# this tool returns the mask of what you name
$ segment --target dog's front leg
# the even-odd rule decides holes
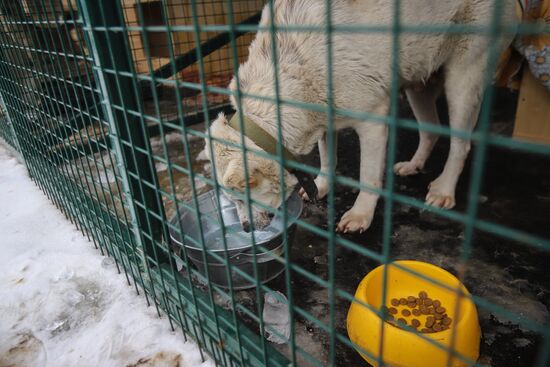
[[[325,133],[322,138],[318,142],[318,146],[320,161],[320,174],[316,177],[314,181],[317,187],[318,191],[318,199],[324,198],[327,194],[329,189],[328,180],[329,168],[330,170],[329,161],[329,154],[327,144],[327,133]],[[336,130],[334,133],[333,148],[334,162],[334,166],[336,166],[337,136]],[[302,187],[299,192],[300,196],[305,200],[310,200],[307,194]]]
[[[362,122],[357,125],[355,129],[359,136],[361,154],[360,165],[360,183],[368,187],[379,188],[382,186],[383,173],[385,164],[387,135],[387,126],[384,124],[377,124]],[[346,233],[348,232],[365,231],[371,224],[379,195],[371,191],[362,190],[359,194],[352,208],[343,215],[337,227],[337,231]]]

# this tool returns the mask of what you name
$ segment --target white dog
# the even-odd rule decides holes
[[[392,2],[385,0],[332,0],[332,24],[383,26],[389,30],[382,32],[335,32],[332,37],[332,65],[327,65],[326,35],[322,32],[280,31],[275,35],[278,60],[279,97],[283,100],[327,105],[327,67],[331,68],[333,79],[333,98],[335,107],[386,116],[389,111],[392,76],[392,33],[393,15]],[[406,32],[399,39],[399,76],[418,122],[440,124],[434,102],[444,88],[448,100],[451,128],[470,131],[474,128],[481,105],[490,39],[486,35]],[[274,101],[251,97],[257,95],[274,99],[276,95],[271,34],[267,31],[260,31],[250,46],[248,60],[239,67],[238,80],[233,79],[229,88],[234,91],[239,87],[244,94],[240,104],[232,97],[233,107],[242,109],[242,114],[273,137],[278,138],[277,107]],[[252,198],[276,209],[281,204],[279,164],[252,153],[247,153],[250,177],[244,177],[241,149],[214,142],[213,147],[217,176],[226,187],[242,192],[248,182]],[[446,26],[452,24],[468,24],[489,27],[493,12],[493,0],[402,0],[400,12],[402,25]],[[320,198],[327,194],[328,188],[326,175],[329,169],[326,144],[327,118],[325,114],[306,110],[284,103],[280,106],[283,146],[294,155],[308,154],[318,142],[322,172],[315,180]],[[388,128],[384,123],[362,121],[336,114],[335,129],[353,128],[359,136],[361,153],[360,182],[371,187],[382,188]],[[451,208],[455,205],[455,187],[470,148],[470,141],[451,137],[450,151],[443,172],[430,184],[426,202],[436,207]],[[275,0],[274,5],[275,25],[325,25],[325,0]],[[361,191],[351,209],[340,219],[337,229],[344,232],[363,231],[370,226],[379,196],[369,191]],[[436,135],[421,131],[418,149],[410,161],[397,163],[394,168],[397,175],[412,175],[422,169],[437,140]],[[221,115],[211,125],[211,137],[241,144],[241,133],[231,126],[225,116]],[[501,22],[508,25],[516,21],[513,0],[505,0]],[[266,211],[254,205],[253,212],[255,228],[263,228],[269,221]],[[297,181],[293,174],[285,172],[286,194],[290,194]],[[248,216],[242,202],[232,197],[236,201],[241,221],[246,224]],[[260,24],[265,27],[270,26],[270,9],[265,6]],[[502,50],[510,44],[512,38],[503,36],[496,40],[498,49]],[[245,137],[247,147],[260,149],[259,144]],[[437,73],[443,77],[436,80],[431,77]]]

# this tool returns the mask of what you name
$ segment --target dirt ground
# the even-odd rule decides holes
[[[550,254],[504,238],[477,231],[464,283],[471,293],[515,313],[540,323],[548,322],[550,301],[550,278],[547,273]],[[520,152],[495,148],[489,148],[479,207],[479,217],[494,222],[550,239],[550,170],[550,159]],[[391,253],[392,259],[414,259],[432,263],[455,274],[464,234],[464,226],[428,212],[423,212],[409,206],[396,203],[393,210],[393,227]],[[542,340],[541,336],[523,328],[512,320],[504,319],[478,306],[482,337],[480,363],[497,367],[534,365]],[[298,229],[292,248],[292,262],[327,280],[327,241],[303,229]],[[352,294],[363,276],[379,264],[348,249],[336,246],[336,286]],[[445,162],[449,144],[443,139],[438,144],[423,173],[414,177],[396,178],[395,191],[421,200],[425,196],[429,182],[437,177]],[[294,303],[328,325],[328,307],[326,290],[295,272],[292,277]],[[314,324],[297,315],[295,327],[297,345],[325,364],[328,357],[328,334]],[[351,131],[343,131],[339,136],[337,174],[358,178],[359,150],[355,134]],[[517,96],[506,91],[499,91],[492,117],[491,130],[508,136],[511,132]],[[371,227],[365,234],[346,235],[346,238],[378,252],[382,251],[383,203],[381,199]],[[411,158],[418,140],[416,131],[399,130],[397,161]],[[354,350],[339,342],[337,346],[337,366],[363,366],[368,365]],[[307,222],[326,228],[326,202],[315,205],[306,204],[303,217]],[[456,211],[465,212],[471,166],[469,160],[458,185]],[[357,193],[345,187],[336,187],[337,217],[341,216],[354,202]],[[336,304],[336,323],[339,333],[346,335],[345,320],[350,303],[340,298]],[[236,292],[240,302],[255,312],[255,290]],[[285,293],[284,275],[268,283],[271,288]],[[404,101],[400,116],[412,118],[411,112]],[[444,122],[446,114],[444,101],[440,101],[440,112]],[[319,159],[315,153],[309,159],[313,164]],[[250,326],[257,329],[257,325],[245,319]],[[278,347],[283,353],[288,352],[287,347]]]
[[[540,323],[547,322],[550,303],[550,278],[547,274],[550,254],[507,239],[477,231],[466,273],[465,285],[471,293],[506,309]],[[489,148],[478,212],[479,217],[499,224],[526,231],[550,239],[550,159],[514,150]],[[456,274],[456,265],[461,251],[464,232],[463,225],[427,212],[423,212],[406,205],[395,203],[393,210],[393,227],[391,249],[391,259],[413,259],[430,262]],[[497,367],[533,365],[542,339],[539,335],[523,328],[513,321],[504,319],[478,306],[482,335],[480,362]],[[328,276],[326,240],[298,227],[292,247],[292,262],[324,279]],[[348,249],[336,246],[336,286],[352,295],[363,276],[379,264]],[[449,145],[448,140],[441,138],[423,173],[413,177],[395,178],[395,191],[422,200],[426,194],[429,182],[437,177],[443,168]],[[294,303],[325,323],[328,323],[327,291],[295,272],[292,277]],[[297,345],[325,365],[328,357],[328,334],[316,325],[297,315],[295,327]],[[344,131],[339,134],[337,174],[358,179],[359,147],[354,131]],[[517,95],[504,91],[499,91],[492,115],[491,130],[499,134],[510,135],[512,131]],[[372,225],[366,233],[344,237],[377,252],[382,252],[383,200],[380,200]],[[412,157],[418,141],[417,131],[399,129],[398,138],[397,162]],[[191,160],[194,172],[210,177],[211,164],[199,157],[204,144],[201,138],[190,138]],[[302,220],[326,229],[327,210],[325,201],[316,205],[305,204]],[[186,161],[179,133],[167,135],[167,155],[171,162],[186,167]],[[367,366],[365,362],[354,349],[339,343],[337,347],[337,366]],[[346,187],[337,186],[335,203],[338,218],[353,205],[357,192]],[[470,158],[458,183],[456,211],[465,212],[471,166]],[[192,197],[189,177],[173,169],[174,187],[178,199],[188,200]],[[345,321],[350,301],[338,299],[336,305],[336,323],[339,334],[346,335]],[[167,192],[172,192],[167,165],[157,160],[156,167],[161,187]],[[256,313],[255,290],[238,291],[236,297],[244,306]],[[151,140],[151,147],[158,158],[166,155],[158,137]],[[285,281],[282,275],[269,283],[271,288],[285,293]],[[406,102],[402,100],[400,116],[413,118]],[[208,186],[196,178],[195,183],[199,194],[209,190]],[[168,218],[174,213],[173,202],[165,199],[165,208]],[[446,122],[446,107],[444,101],[440,101],[440,116]],[[117,190],[114,177],[103,177],[113,190]],[[242,318],[252,329],[257,330],[258,325],[241,314]],[[318,164],[316,149],[307,160],[312,164]],[[286,346],[275,346],[284,353],[288,353]],[[193,129],[204,131],[204,126],[194,126]]]

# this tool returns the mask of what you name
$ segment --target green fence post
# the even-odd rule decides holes
[[[104,99],[102,106],[109,125],[110,134],[123,181],[124,189],[132,219],[136,239],[144,247],[145,257],[154,258],[157,264],[145,262],[150,266],[168,262],[167,254],[162,252],[155,253],[155,242],[162,242],[162,219],[164,215],[161,198],[154,188],[158,181],[152,156],[148,153],[150,145],[145,126],[141,126],[140,118],[126,111],[138,111],[138,104],[131,78],[119,74],[126,73],[134,74],[133,67],[128,60],[132,60],[125,35],[122,31],[113,32],[112,27],[125,27],[122,23],[123,15],[119,14],[120,8],[112,4],[110,0],[100,0],[96,2],[85,0],[77,0],[84,26],[86,43],[93,57],[95,78]],[[151,233],[144,235],[144,228],[150,228]],[[99,9],[109,9],[103,15]]]

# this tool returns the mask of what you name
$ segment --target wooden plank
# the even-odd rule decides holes
[[[217,33],[216,35],[201,43],[200,48],[202,57],[205,58],[212,53],[219,52],[224,47],[228,46],[231,41],[231,35],[227,32]],[[177,56],[174,61],[176,70],[180,71],[188,68],[194,66],[198,57],[196,48],[191,50],[182,55]],[[160,77],[171,77],[173,74],[173,68],[170,66],[166,66],[156,70],[155,76]],[[257,24],[259,20],[260,14],[259,12],[239,24]],[[236,39],[245,34],[241,31],[236,31],[234,35]]]
[[[226,10],[226,5],[225,1],[213,2],[210,0],[197,0],[197,15],[201,25],[225,25],[229,24],[229,17]],[[204,58],[205,74],[232,73],[232,54],[229,46],[225,46]],[[172,22],[175,25],[192,25],[192,10],[189,1],[185,0],[170,0],[170,7]],[[250,0],[246,1],[237,1],[233,2],[234,10],[235,23],[238,23],[253,15],[262,9],[265,1],[255,0]],[[175,51],[177,55],[181,55],[195,48],[194,35],[192,32],[176,32],[174,35],[176,47]],[[248,46],[253,38],[253,35],[247,35],[242,37],[237,41],[238,49],[239,62],[243,62],[248,53]],[[201,43],[213,37],[216,33],[208,32],[203,32],[200,36]],[[199,67],[195,66],[184,72],[197,72]]]
[[[136,72],[140,74],[149,74],[149,70],[143,41],[142,32],[138,31],[129,31],[128,35]],[[126,24],[129,26],[140,26],[136,6],[136,0],[123,0],[123,8]],[[159,67],[160,67],[170,62],[169,58],[165,57],[155,57],[155,55],[151,55],[151,62],[153,71]],[[156,38],[165,36],[163,33],[156,32]],[[148,8],[148,2],[142,2],[144,8]],[[154,40],[150,40],[149,44],[154,43]]]
[[[76,2],[65,0],[55,0],[43,2],[36,0],[21,0],[21,5],[23,10],[26,14],[28,16],[35,21],[55,21],[57,18],[62,17],[63,13],[69,11],[76,12]],[[41,24],[45,27],[55,27],[55,24]]]
[[[536,80],[527,67],[525,67],[519,96],[518,105],[514,128],[513,137],[519,139],[533,142],[550,144],[550,91],[543,86],[540,82]]]
[[[197,0],[196,4],[199,21],[201,25],[220,25],[229,24],[229,18],[226,11],[226,3],[222,0],[215,2],[211,0]],[[233,63],[231,50],[229,46],[225,46],[203,58],[205,75],[232,74]],[[189,0],[167,0],[167,11],[170,25],[192,25],[192,9]],[[169,63],[166,35],[161,32],[148,32],[150,46],[152,66],[156,69]],[[143,74],[149,74],[144,48],[143,39],[141,32],[128,32],[135,66],[137,72]],[[264,0],[238,0],[234,2],[235,23],[240,22],[261,10],[264,4]],[[178,31],[172,34],[174,53],[176,57],[193,50],[196,46],[193,32]],[[144,12],[151,11],[146,16],[146,24],[151,25],[161,25],[163,20],[158,6],[161,2],[154,0],[152,1],[142,2]],[[139,25],[135,0],[122,0],[127,24],[131,26]],[[248,46],[255,35],[251,34],[237,39],[239,63],[243,62],[248,54]],[[182,80],[195,79],[198,74],[198,66],[195,64],[185,69],[179,74]],[[204,42],[218,33],[202,32],[199,39]]]

